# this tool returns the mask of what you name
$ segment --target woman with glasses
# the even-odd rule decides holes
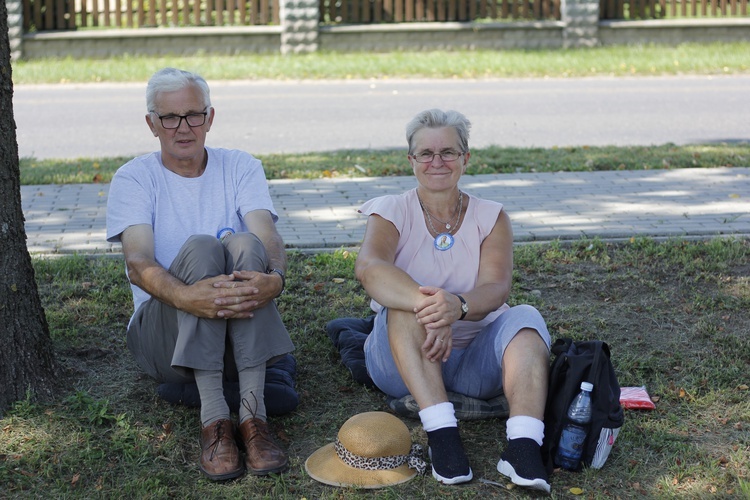
[[[549,361],[549,333],[539,312],[529,305],[507,306],[512,279],[513,237],[509,218],[501,203],[477,198],[458,186],[471,157],[468,144],[470,121],[459,112],[433,109],[419,113],[406,127],[408,158],[416,179],[416,187],[402,194],[378,197],[363,204],[359,211],[368,216],[366,231],[355,267],[356,275],[372,299],[371,307],[376,313],[374,327],[365,344],[365,356],[368,372],[380,390],[397,399],[411,394],[420,407],[419,417],[427,434],[433,477],[446,485],[471,481],[473,474],[460,439],[454,409],[447,396],[448,391],[487,400],[504,393],[511,409],[506,427],[507,445],[496,468],[516,484],[549,492],[548,476],[540,456]]]

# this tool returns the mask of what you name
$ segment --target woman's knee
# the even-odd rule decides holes
[[[513,307],[508,311],[526,318],[535,322],[539,321],[544,322],[543,318],[540,312],[535,307],[528,304],[520,304]]]
[[[543,355],[547,354],[549,350],[549,346],[544,337],[537,329],[529,327],[520,329],[513,337],[506,350],[512,345],[518,344],[524,346],[523,348],[531,352],[536,352]]]
[[[522,327],[518,329],[519,334],[521,331],[528,330],[536,335],[546,346],[549,350],[550,342],[550,336],[544,319],[540,312],[533,306],[526,304],[522,304],[512,308],[508,312],[512,312],[517,315],[517,317]]]
[[[406,336],[416,336],[420,338],[424,337],[424,327],[420,325],[417,321],[414,313],[410,311],[391,309],[389,308],[387,318],[387,327],[389,335],[397,334],[402,338]]]

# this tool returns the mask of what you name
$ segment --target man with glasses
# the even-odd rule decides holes
[[[148,82],[146,122],[161,146],[159,151],[133,159],[118,170],[111,183],[107,211],[107,240],[121,241],[136,308],[127,328],[127,345],[140,366],[159,382],[196,384],[200,399],[202,427],[200,469],[208,478],[219,481],[238,477],[247,469],[255,476],[281,472],[288,467],[288,457],[273,439],[267,425],[264,392],[266,367],[295,349],[273,301],[284,290],[286,265],[284,244],[274,225],[277,219],[261,162],[246,152],[205,147],[205,141],[215,117],[206,80],[195,74],[170,67],[156,72]],[[235,438],[236,430],[223,389],[224,380],[239,380],[239,434],[246,456],[243,462]]]

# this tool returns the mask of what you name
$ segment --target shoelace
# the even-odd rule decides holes
[[[271,440],[266,427],[260,424],[265,422],[258,420],[251,430],[255,431],[249,436],[248,441],[252,441],[255,437],[259,435],[262,437]],[[241,402],[247,411],[250,412],[252,419],[256,421],[256,412],[252,408],[247,399],[243,398]],[[257,398],[251,390],[251,394],[255,401],[255,408],[257,408]]]
[[[212,461],[224,436],[224,431],[221,420],[218,420],[214,425],[215,440],[212,444],[213,449],[211,450],[211,454],[209,458]]]
[[[244,407],[251,415],[254,420],[256,417],[256,413],[250,405],[248,400],[246,398],[242,398],[241,402]],[[251,391],[250,393],[253,398],[255,403],[254,408],[257,409],[258,401],[256,395]]]

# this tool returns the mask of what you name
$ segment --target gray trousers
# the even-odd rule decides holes
[[[254,317],[243,319],[209,319],[196,317],[152,298],[140,306],[127,330],[127,345],[137,362],[145,372],[159,382],[185,383],[194,381],[192,370],[222,370],[226,380],[237,381],[237,371],[257,366],[295,349],[274,302],[254,312]],[[267,272],[268,260],[264,246],[254,234],[238,233],[226,239],[224,243],[209,235],[193,235],[186,241],[168,271],[186,284],[192,284],[203,279],[239,270]]]

